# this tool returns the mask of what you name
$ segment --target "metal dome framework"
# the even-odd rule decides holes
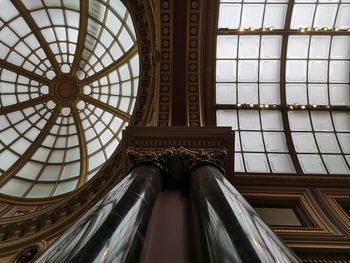
[[[231,126],[236,132],[235,170],[237,174],[253,173],[258,174],[307,174],[350,175],[350,115],[349,111],[350,99],[349,73],[350,69],[350,1],[328,1],[304,0],[288,1],[283,0],[271,1],[229,1],[221,0],[218,6],[215,101],[217,126]]]
[[[65,193],[80,187],[95,175],[116,149],[121,139],[121,132],[130,120],[134,107],[138,90],[139,60],[136,36],[130,14],[121,1],[71,1],[63,0],[53,1],[40,0],[36,1],[1,1],[0,24],[0,119],[0,179],[1,193],[26,198],[49,197]]]

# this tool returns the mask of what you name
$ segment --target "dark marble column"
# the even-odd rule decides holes
[[[274,262],[300,262],[297,258],[279,239],[274,233],[259,217],[254,210],[240,194],[223,175],[223,171],[221,167],[211,160],[201,161],[197,160],[196,164],[191,169],[191,200],[194,218],[194,224],[201,241],[197,249],[198,256],[201,262],[247,262],[251,263],[258,262],[265,262],[269,263]]]
[[[127,176],[98,203],[93,207],[73,226],[64,234],[39,258],[37,262],[55,262],[60,263],[65,262],[138,262],[142,249],[144,243],[144,239],[151,213],[156,199],[161,190],[161,167],[153,161],[137,162],[137,163]]]

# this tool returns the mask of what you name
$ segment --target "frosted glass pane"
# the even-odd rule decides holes
[[[265,104],[280,104],[280,88],[279,84],[262,84],[259,86],[260,92],[260,103]]]
[[[329,112],[317,111],[312,111],[311,113],[313,128],[316,131],[333,131],[333,128],[331,119],[330,114]]]
[[[241,23],[241,27],[246,28],[252,27],[255,28],[261,28],[262,24],[263,13],[264,9],[264,5],[262,4],[245,4],[244,3],[243,8]],[[254,14],[254,16],[251,15]]]
[[[268,154],[268,157],[270,162],[271,168],[273,173],[295,173],[295,169],[294,169],[292,161],[289,155],[287,154]]]
[[[312,59],[327,59],[329,56],[330,41],[330,37],[328,36],[312,36],[311,39],[310,48],[310,52],[309,57]]]
[[[287,82],[305,82],[306,80],[306,69],[307,65],[306,61],[292,60],[288,60],[286,66],[286,78]]]
[[[49,9],[48,12],[50,16],[51,20],[54,25],[65,25],[65,23],[63,15],[63,11],[59,9]]]
[[[289,111],[288,113],[289,119],[288,117],[291,130],[296,131],[311,131],[311,126],[308,112],[302,111]]]
[[[350,113],[348,112],[332,112],[332,115],[334,119],[334,122],[336,131],[350,131]]]
[[[216,85],[216,103],[219,104],[236,104],[236,86],[235,84],[225,83],[221,83]]]
[[[285,136],[283,132],[264,132],[263,134],[266,147],[266,151],[271,152],[288,152],[288,148],[287,148]]]
[[[216,113],[217,125],[220,126],[228,127],[232,127],[232,129],[236,130],[238,127],[236,113],[236,111],[232,110],[217,110]]]
[[[105,160],[104,155],[102,151],[101,151],[96,154],[92,155],[89,159],[89,170],[92,170],[98,167],[105,162]]]
[[[30,183],[21,180],[15,179],[10,179],[5,185],[0,188],[0,193],[9,195],[14,196],[21,197],[29,187],[30,185]]]
[[[264,60],[260,62],[260,81],[263,82],[279,82],[280,78],[280,61],[274,60]]]
[[[288,47],[287,54],[287,58],[293,58],[298,59],[303,58],[307,58],[309,41],[309,36],[289,36],[288,41]]]
[[[234,170],[236,172],[244,172],[244,167],[242,154],[238,153],[235,153]]]
[[[307,104],[307,96],[306,85],[302,84],[287,84],[286,87],[287,104],[296,104],[303,105]]]
[[[250,103],[257,104],[258,102],[258,85],[256,84],[239,84],[238,87],[238,103],[242,103],[240,104],[246,103]]]
[[[349,17],[350,9],[350,4],[341,4],[339,8],[339,9],[335,26],[340,28],[342,29],[346,29],[350,27],[350,15]]]
[[[340,85],[330,85],[330,101],[332,105],[350,105],[350,86],[348,85],[342,85],[338,84]]]
[[[262,36],[261,39],[261,58],[280,58],[281,52],[281,47],[282,37],[280,36]]]
[[[328,105],[328,90],[327,85],[317,84],[311,84],[308,86],[309,92],[309,104],[312,105]]]
[[[217,39],[217,58],[236,58],[237,54],[237,36],[218,36]]]
[[[35,184],[31,191],[28,193],[27,197],[32,198],[40,198],[49,196],[52,190],[54,185],[52,184]]]
[[[264,151],[264,146],[261,133],[259,132],[241,132],[240,134],[241,136],[243,151],[256,151],[260,152]]]
[[[286,13],[287,9],[287,5],[285,4],[267,4],[265,8],[265,15],[264,20],[263,27],[269,28],[270,27],[278,29],[283,29],[284,27]]]
[[[350,66],[349,61],[331,61],[330,64],[330,72],[329,79],[330,77],[330,82],[341,83],[345,83],[349,82],[349,76]]]
[[[328,63],[329,62],[320,60],[321,61],[311,61],[310,60],[308,70],[309,68],[308,77],[309,81],[312,82],[327,82],[327,77]]]
[[[313,19],[314,11],[315,7],[314,5],[306,4],[295,4],[293,10],[292,18],[291,23],[291,28],[294,29],[298,29],[301,27],[311,27]]]
[[[53,181],[57,180],[60,172],[61,166],[57,166],[50,165],[46,166],[41,175],[39,179],[41,181]]]
[[[65,179],[79,176],[80,172],[80,163],[78,162],[74,162],[76,163],[73,163],[65,165],[61,176],[61,179]]]
[[[331,52],[331,56],[329,56],[333,59],[349,59],[350,57],[350,37],[348,36],[334,36],[332,42]]]
[[[239,4],[221,4],[220,6],[218,27],[221,28],[231,28],[231,29],[240,27],[239,26],[240,19],[241,5]]]
[[[56,191],[55,191],[54,195],[58,195],[63,194],[67,192],[73,191],[75,189],[77,182],[77,180],[73,180],[73,181],[64,182],[57,185]]]
[[[315,16],[314,27],[320,27],[318,28],[327,27],[333,27],[337,10],[338,5],[336,4],[321,4],[323,5],[318,5],[317,8]]]
[[[239,117],[239,121],[240,129],[243,130],[260,130],[260,123],[259,112],[254,110],[242,110],[238,112]]]
[[[1,12],[0,17],[2,19],[5,21],[8,21],[17,15],[18,15],[17,9],[14,7],[10,1],[6,1],[2,0],[1,2],[0,0],[0,10],[6,10],[6,12]]]
[[[318,152],[316,144],[313,136],[312,133],[297,133],[293,132],[292,135],[293,141],[295,148],[296,152],[301,153],[314,153]]]
[[[322,161],[319,155],[314,155],[298,154],[298,158],[304,173],[317,174],[324,174],[327,172],[326,171],[322,163]]]
[[[323,158],[326,166],[330,174],[345,174],[349,175],[350,173],[350,171],[346,164],[345,160],[344,160],[343,156],[339,155],[323,155]]]
[[[258,58],[259,54],[260,42],[260,37],[258,36],[240,36],[239,41],[239,58]]]
[[[316,139],[321,153],[340,153],[340,149],[339,149],[337,141],[335,135],[332,133],[315,133]]]
[[[1,159],[0,165],[0,169],[4,170],[4,171],[11,167],[17,160],[19,157],[12,152],[8,150],[6,150],[0,153],[0,161]]]
[[[246,168],[248,172],[255,172],[268,173],[269,171],[269,169],[267,159],[265,154],[253,153],[244,153],[244,157],[246,165]]]
[[[218,60],[216,66],[216,80],[220,82],[231,82],[236,80],[236,62],[232,60]]]
[[[238,81],[243,82],[257,82],[258,80],[258,62],[256,61],[244,60],[240,60],[238,63]]]
[[[338,137],[339,141],[343,152],[347,154],[349,154],[350,152],[350,134],[340,133],[339,132]]]
[[[27,162],[26,165],[15,175],[18,177],[27,178],[25,179],[33,180],[36,178],[42,167],[42,164],[40,164],[35,162],[29,161],[31,162]]]
[[[263,130],[283,130],[283,124],[281,112],[269,110],[270,111],[261,111],[261,115],[262,127]]]

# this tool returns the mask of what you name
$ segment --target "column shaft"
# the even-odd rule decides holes
[[[191,200],[195,223],[197,226],[197,232],[200,236],[201,244],[198,249],[199,256],[209,262],[248,262],[252,263],[257,262],[299,262],[296,257],[278,238],[274,233],[259,217],[254,210],[240,194],[222,174],[218,168],[214,165],[202,163],[202,165],[197,165],[192,169],[191,176]]]
[[[74,225],[64,234],[39,258],[37,262],[55,262],[59,263],[66,262],[138,262],[142,249],[149,219],[156,199],[161,189],[161,171],[154,165],[145,163],[136,167],[114,188],[98,203],[93,207]]]

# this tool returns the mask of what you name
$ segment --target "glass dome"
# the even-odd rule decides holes
[[[221,0],[219,4],[219,12],[217,32],[216,69],[216,121],[218,126],[231,126],[236,132],[235,172],[239,173],[278,174],[315,174],[350,175],[350,169],[350,36],[350,0],[297,0],[293,1],[281,0]]]
[[[89,1],[67,0],[28,0],[18,1],[0,0],[0,187],[0,193],[25,198],[39,198],[59,195],[71,191],[80,187],[95,175],[116,149],[121,139],[121,131],[128,124],[133,111],[138,89],[139,59],[135,33],[130,13],[119,0],[93,0]]]

